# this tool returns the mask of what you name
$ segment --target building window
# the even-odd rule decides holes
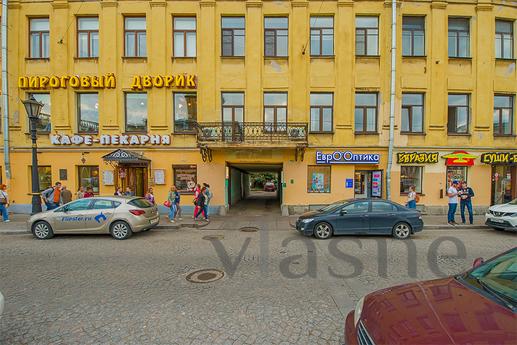
[[[98,93],[78,93],[77,98],[78,130],[81,133],[98,133],[99,129],[98,97]]]
[[[425,56],[425,17],[411,16],[404,16],[403,19],[402,48],[402,52],[403,56]]]
[[[402,93],[402,115],[401,132],[412,133],[423,133],[424,100],[424,94],[418,93]]]
[[[236,122],[243,122],[244,116],[244,92],[222,92],[222,121],[231,123]]]
[[[513,47],[514,43],[513,30],[513,21],[496,20],[495,43],[495,54],[496,58],[501,59],[513,59]]]
[[[513,135],[513,124],[514,110],[513,112],[514,97],[511,95],[494,95],[494,104],[493,125],[494,135]]]
[[[38,175],[40,192],[45,190],[51,187],[52,185],[52,181],[51,166],[46,166],[38,165]],[[30,184],[30,189],[32,192],[32,168],[30,165],[28,168],[28,180]]]
[[[98,17],[81,17],[77,19],[77,40],[78,58],[95,58],[99,56],[99,24]]]
[[[288,57],[288,17],[264,17],[264,39],[265,53],[264,53],[266,57]]]
[[[402,194],[409,193],[409,189],[411,186],[415,186],[415,191],[418,193],[422,193],[423,167],[419,166],[401,166],[400,185],[400,193]]]
[[[465,94],[448,94],[448,134],[467,134],[469,130],[469,114],[470,110],[469,105],[469,95]]]
[[[333,128],[333,93],[310,93],[310,132],[332,132]]]
[[[125,109],[126,119],[125,132],[147,132],[148,111],[147,106],[147,93],[125,93]]]
[[[331,189],[331,166],[308,166],[307,187],[307,193],[330,193]]]
[[[194,93],[174,93],[174,133],[193,133],[197,122],[197,95]]]
[[[451,185],[453,181],[467,181],[468,176],[467,175],[467,166],[447,166],[446,173],[447,178],[447,182],[446,186],[450,186]]]
[[[99,166],[78,166],[79,187],[83,187],[85,188],[91,187],[96,195],[99,193]]]
[[[333,17],[315,16],[310,17],[310,40],[311,56],[332,56],[334,53],[333,49],[334,47],[334,28],[333,30],[334,22]]]
[[[378,102],[378,93],[355,93],[355,133],[373,134],[377,134],[377,124]]]
[[[51,99],[49,93],[33,93],[28,95],[29,97],[32,96],[39,102],[44,104],[36,123],[36,129],[38,133],[49,133],[51,130]]]
[[[245,17],[222,17],[221,26],[222,48],[221,47],[222,56],[230,56],[241,57],[245,55]]]
[[[124,22],[125,38],[125,57],[147,57],[146,44],[146,17],[126,17]]]
[[[39,59],[49,58],[49,18],[32,18],[29,20],[30,32],[30,58]]]
[[[196,17],[175,17],[174,20],[174,57],[196,57]]]
[[[449,57],[461,58],[470,56],[470,27],[468,18],[448,18],[448,53]]]
[[[287,93],[283,92],[277,93],[264,93],[264,124],[266,132],[286,132],[287,116]]]
[[[173,177],[174,181],[173,182],[177,189],[181,193],[186,193],[193,194],[197,183],[197,169],[196,165],[180,165],[172,167],[173,171]]]
[[[357,16],[356,19],[356,55],[361,56],[374,56],[378,55],[378,50],[379,32],[378,25],[379,21],[378,17],[370,16]]]

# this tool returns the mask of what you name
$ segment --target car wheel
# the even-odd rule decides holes
[[[53,238],[54,234],[52,228],[49,223],[48,223],[44,221],[38,221],[33,224],[32,229],[33,236],[40,240]]]
[[[123,240],[128,238],[132,235],[132,231],[130,227],[126,222],[122,221],[116,221],[111,225],[110,230],[112,237],[118,240]]]
[[[394,237],[400,239],[408,239],[411,233],[411,228],[409,224],[404,222],[399,222],[393,227],[393,231],[392,232]]]
[[[325,222],[321,222],[321,223],[316,224],[314,228],[314,234],[316,238],[321,239],[327,239],[331,237],[333,232],[332,226],[329,224]]]

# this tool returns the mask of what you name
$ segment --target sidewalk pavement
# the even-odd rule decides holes
[[[202,220],[193,220],[191,215],[187,215],[180,221],[172,223],[163,215],[159,224],[156,229],[161,230],[167,230],[185,228],[198,228],[204,230],[238,230],[248,227],[271,230],[282,230],[291,229],[291,224],[295,223],[298,216],[282,216],[276,212],[267,217],[261,216],[231,215],[221,216],[213,215],[208,223]],[[447,224],[447,216],[422,215],[425,224],[424,228],[429,230],[436,229],[442,229],[446,227],[453,229],[477,229],[488,228],[484,223],[484,216],[480,215],[474,216],[474,223],[465,225],[460,224],[454,227]],[[0,234],[14,234],[27,233],[26,222],[29,216],[24,214],[10,214],[10,222],[0,222]],[[461,222],[460,216],[456,216],[456,221]]]

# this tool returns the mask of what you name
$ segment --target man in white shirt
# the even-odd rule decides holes
[[[449,199],[448,204],[448,224],[452,225],[456,225],[455,218],[455,214],[457,209],[458,201],[458,181],[454,180],[451,185],[447,191],[447,195]]]

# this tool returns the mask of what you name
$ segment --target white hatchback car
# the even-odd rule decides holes
[[[517,231],[517,199],[515,199],[508,203],[504,204],[494,205],[489,208],[485,215],[485,224],[497,230]]]

